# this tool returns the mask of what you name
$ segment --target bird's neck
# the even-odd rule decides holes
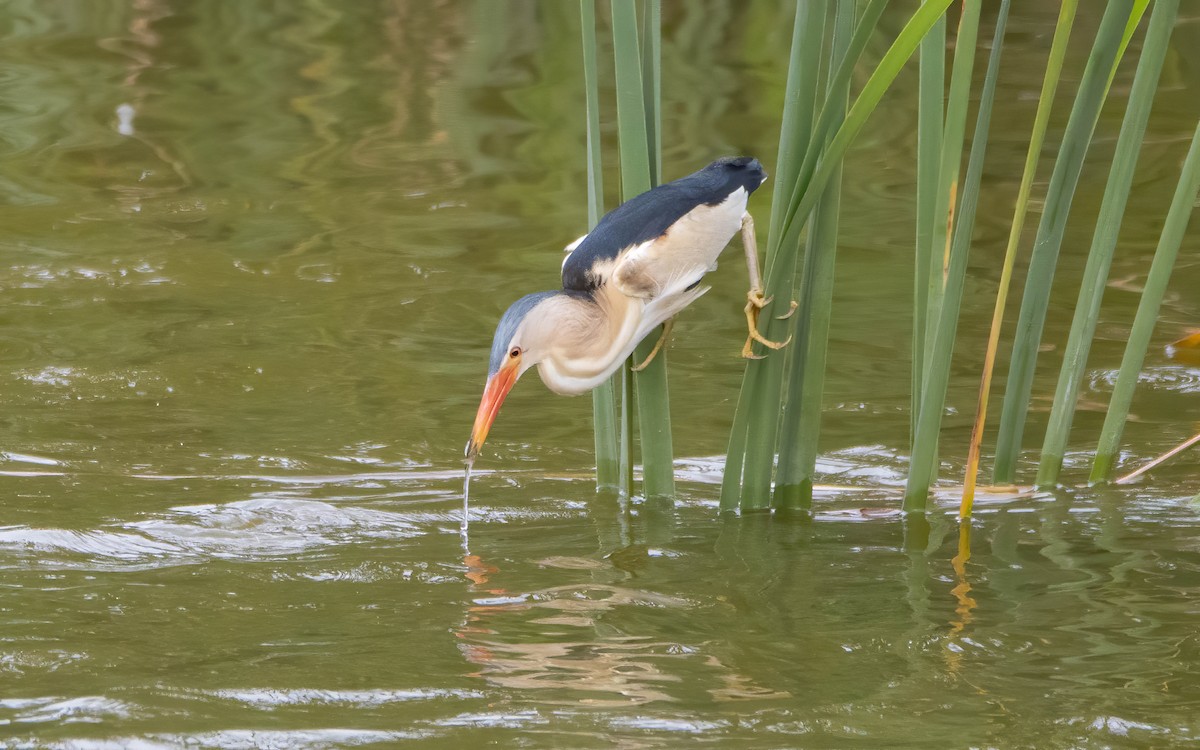
[[[560,394],[573,395],[583,393],[601,384],[617,370],[636,345],[644,304],[641,300],[629,297],[612,288],[612,284],[604,284],[589,295],[563,295],[555,300],[554,313],[548,317],[554,327],[547,337],[550,345],[539,366],[539,373],[548,388]]]

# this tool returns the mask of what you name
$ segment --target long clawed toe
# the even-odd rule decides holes
[[[753,343],[757,342],[773,350],[780,350],[791,342],[791,336],[781,342],[769,340],[760,334],[758,330],[758,319],[760,310],[772,301],[773,297],[764,298],[760,290],[752,289],[747,294],[748,301],[744,309],[747,321],[748,331],[748,336],[741,353],[742,358],[753,359],[762,359],[766,355],[754,355],[753,350]],[[789,312],[776,319],[784,320],[790,317],[795,311],[798,303],[791,301]]]
[[[654,360],[662,346],[662,339],[657,343],[648,356],[640,363],[631,367],[631,372],[641,372]]]
[[[654,347],[645,359],[639,364],[631,367],[632,372],[639,372],[643,370],[652,362],[659,352],[664,346],[673,327],[674,318],[669,318],[664,324],[660,335]]]
[[[754,355],[752,346],[754,341],[753,337],[748,336],[741,352],[741,358],[756,360],[765,358],[765,355]]]

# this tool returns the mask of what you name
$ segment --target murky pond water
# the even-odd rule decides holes
[[[0,484],[0,747],[339,747],[421,740],[432,746],[665,747],[699,740],[715,747],[1162,747],[1200,743],[1200,469],[1186,456],[1129,487],[983,498],[966,549],[947,494],[926,523],[894,515],[906,463],[914,96],[911,70],[884,104],[848,168],[821,469],[828,485],[811,522],[717,517],[717,481],[738,384],[745,276],[733,258],[713,277],[715,289],[680,318],[669,354],[681,497],[673,508],[594,495],[588,398],[553,398],[533,377],[515,389],[475,468],[469,538],[461,538],[462,452],[482,384],[493,322],[514,297],[555,285],[561,248],[586,227],[577,7],[563,2],[296,3],[11,0],[0,15]],[[773,163],[790,12],[771,3],[669,2],[664,15],[665,173],[678,177],[718,155],[743,151]],[[1082,404],[1067,479],[1080,483],[1200,96],[1200,9],[1187,0],[1150,128]],[[944,438],[948,482],[961,473],[985,331],[1055,10],[1017,4],[1005,66]],[[1126,434],[1131,467],[1196,432],[1200,369],[1167,359],[1161,346],[1200,322],[1200,241],[1187,238]],[[1055,367],[1121,112],[1109,107],[1067,241],[1044,358]],[[1029,442],[1038,442],[1055,374],[1041,370]],[[1085,3],[1075,34],[1085,40],[1099,16]],[[1068,62],[1070,94],[1085,49],[1077,43]],[[1118,106],[1133,74],[1126,64],[1113,87]],[[906,8],[894,8],[883,25],[894,34]],[[765,222],[765,197],[751,208]]]

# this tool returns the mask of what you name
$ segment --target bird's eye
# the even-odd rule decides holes
[[[512,358],[517,358],[521,353],[521,349],[518,347],[513,347],[508,354]]]

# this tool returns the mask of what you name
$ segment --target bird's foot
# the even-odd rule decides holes
[[[748,331],[748,336],[741,353],[742,357],[749,359],[762,359],[764,355],[754,355],[752,346],[755,341],[771,349],[778,350],[790,343],[791,336],[781,342],[771,341],[758,332],[758,318],[760,310],[772,301],[773,297],[764,298],[761,289],[751,289],[747,295],[748,301],[744,309],[747,321]],[[791,308],[787,314],[779,319],[785,319],[793,313],[796,307],[796,303],[792,302]]]
[[[798,307],[798,302],[791,299],[788,312],[782,315],[776,316],[776,320],[787,320],[794,314]]]
[[[747,292],[748,306],[760,310],[773,301],[773,297],[764,297],[761,289],[757,288],[753,288]]]
[[[669,318],[664,324],[658,340],[649,354],[641,363],[631,368],[632,372],[639,372],[645,369],[653,360],[666,343],[669,334],[673,326],[674,318]]]

